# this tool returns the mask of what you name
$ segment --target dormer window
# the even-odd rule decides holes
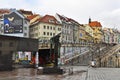
[[[54,23],[54,20],[50,19],[49,22]]]
[[[60,22],[58,21],[55,22],[58,24],[60,24]]]

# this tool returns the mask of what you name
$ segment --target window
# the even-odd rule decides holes
[[[24,33],[24,36],[27,36],[27,33]]]
[[[13,47],[14,45],[13,41],[12,43],[11,41],[9,44],[9,47]]]
[[[1,28],[5,27],[3,26],[5,25],[1,24]]]
[[[50,33],[50,36],[52,36],[52,33]]]
[[[46,26],[44,24],[44,29],[46,29]]]
[[[39,36],[38,35],[38,33],[35,33],[35,37]]]
[[[52,26],[50,28],[52,31]]]
[[[25,21],[25,24],[27,24],[27,21]]]
[[[60,31],[60,28],[58,28],[58,31]]]
[[[43,31],[43,35],[46,35],[45,31],[44,33]]]
[[[49,32],[47,32],[47,35],[49,35]]]

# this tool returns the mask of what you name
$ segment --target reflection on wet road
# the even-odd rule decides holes
[[[36,73],[36,69],[30,68],[22,68],[20,69],[16,69],[12,71],[6,71],[0,72],[0,80],[61,80],[62,76],[63,75],[37,75]]]

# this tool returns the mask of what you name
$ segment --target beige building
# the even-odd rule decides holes
[[[102,41],[102,34],[103,36],[102,31],[102,26],[100,22],[96,21],[89,21],[89,25],[93,30],[93,35],[95,44],[96,43],[98,43]]]
[[[84,25],[80,25],[79,30],[79,37],[80,35],[79,39],[80,37],[80,42],[83,44],[88,44],[89,42],[93,42],[93,29],[87,24],[82,24]]]
[[[49,44],[51,44],[49,42],[50,38],[58,34],[59,33],[61,33],[61,27],[62,27],[60,23],[58,22],[54,16],[48,15],[46,15],[40,18],[34,23],[30,26],[30,36],[31,38],[35,38],[39,39],[39,49],[46,49],[50,48]]]
[[[93,30],[88,24],[84,24],[83,27],[84,27],[86,32],[90,34],[90,36],[93,36]]]

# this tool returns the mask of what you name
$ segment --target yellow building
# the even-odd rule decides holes
[[[30,21],[30,25],[34,24],[34,22],[36,22],[41,16],[38,14],[33,14],[35,15],[31,15],[27,17]]]
[[[82,26],[84,27],[86,32],[89,33],[90,36],[93,36],[93,29],[89,26],[91,25],[85,24]]]
[[[93,29],[87,24],[82,24],[84,25],[80,25],[79,30],[79,36],[80,42],[85,43],[83,44],[87,45],[92,42],[93,42]]]
[[[93,29],[93,35],[95,44],[96,43],[98,43],[102,41],[102,31],[101,33],[102,29],[102,26],[100,22],[96,21],[90,21],[89,24],[92,29]]]
[[[87,42],[93,42],[93,29],[87,24],[83,24],[83,26],[86,32],[86,36],[85,39],[86,37]]]
[[[49,44],[51,44],[49,42],[50,38],[56,35],[61,32],[61,27],[62,27],[60,23],[58,22],[54,16],[48,15],[46,15],[38,19],[35,23],[30,26],[30,36],[31,38],[35,38],[39,39],[39,49],[46,49],[50,48]]]
[[[79,28],[79,42],[82,44],[86,43],[86,33],[85,29],[83,25],[80,25]]]

